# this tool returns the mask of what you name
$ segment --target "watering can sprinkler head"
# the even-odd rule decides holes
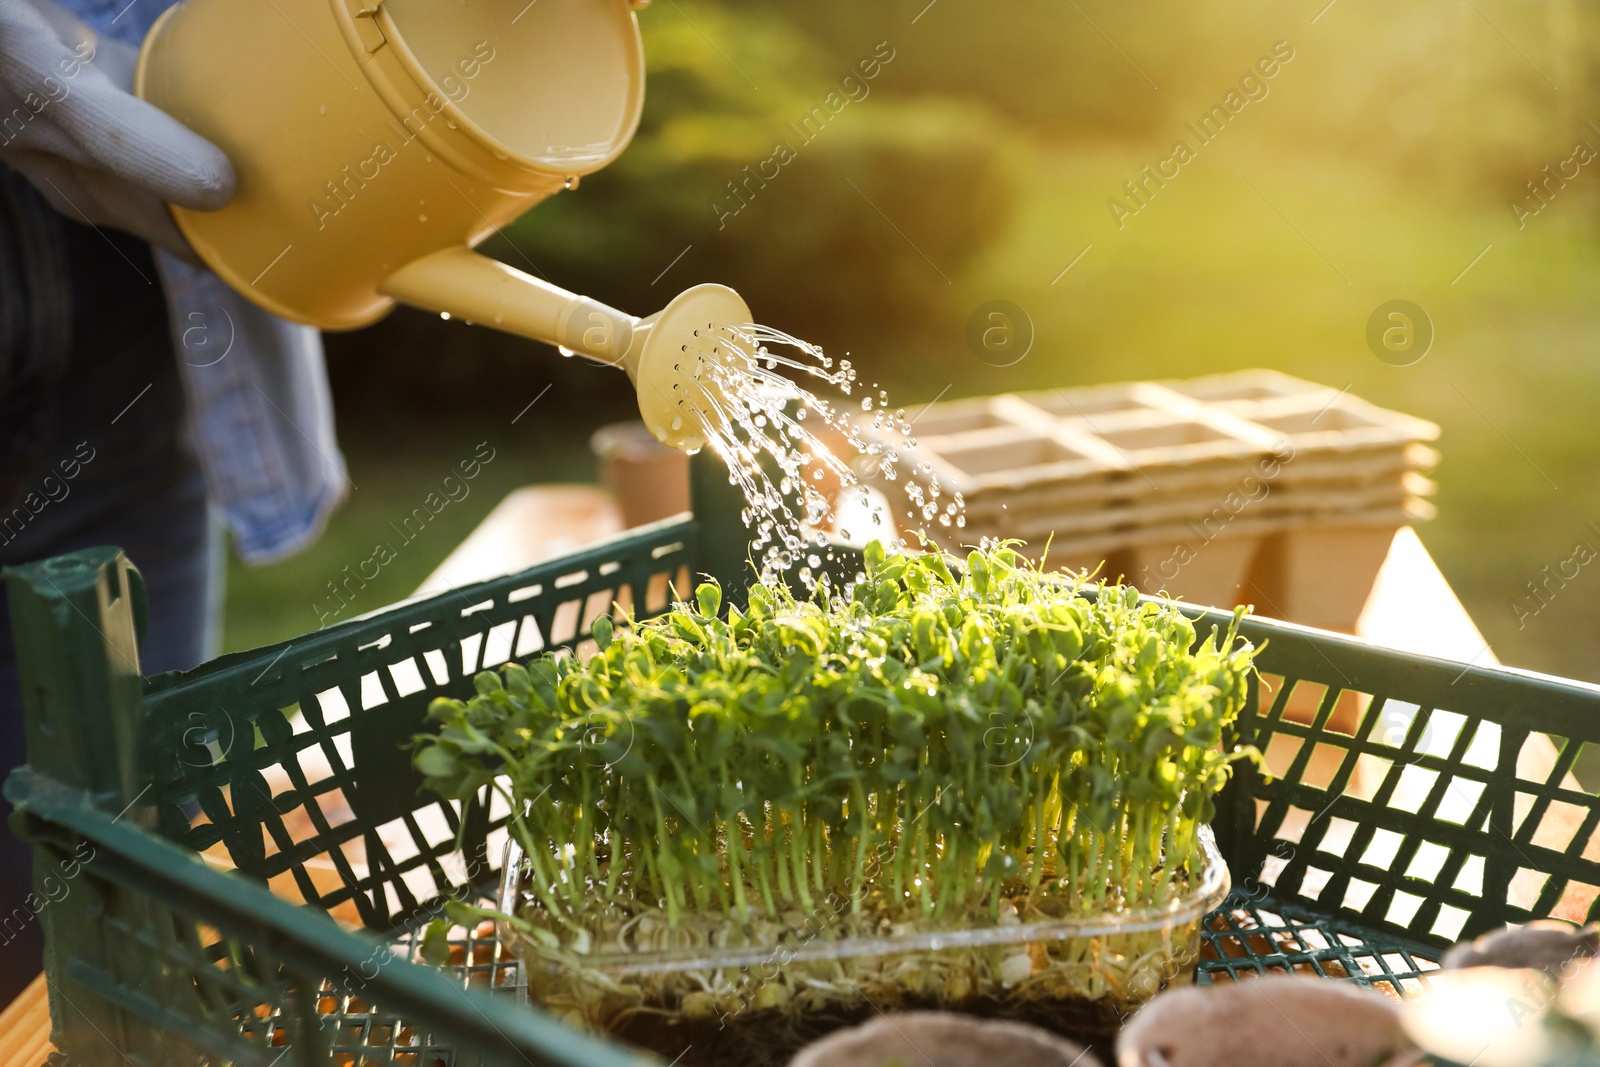
[[[742,347],[734,332],[753,321],[748,306],[735,291],[723,285],[703,284],[684,291],[661,311],[638,323],[623,364],[635,386],[643,419],[653,434],[666,445],[694,452],[706,445],[705,422],[712,406],[724,402],[711,370],[711,364],[726,364]]]

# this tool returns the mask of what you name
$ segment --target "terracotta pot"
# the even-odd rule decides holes
[[[1261,537],[1223,535],[1209,542],[1197,540],[1147,542],[1133,545],[1131,579],[1143,593],[1172,596],[1199,605],[1230,609],[1243,598],[1245,580],[1261,544]]]
[[[1399,528],[1398,523],[1337,525],[1329,523],[1292,528],[1269,538],[1250,575],[1253,591],[1263,599],[1256,607],[1260,613],[1308,626],[1352,634]]]
[[[1016,1064],[1040,1067],[1100,1067],[1099,1061],[1081,1046],[1036,1027],[1008,1021],[986,1020],[952,1013],[910,1012],[881,1016],[871,1022],[833,1034],[802,1049],[789,1067],[898,1067],[903,1064],[919,1067],[997,1067]]]
[[[602,483],[617,496],[626,527],[632,528],[667,518],[690,510],[688,455],[659,442],[641,421],[607,424],[591,436],[591,447],[599,462]]]

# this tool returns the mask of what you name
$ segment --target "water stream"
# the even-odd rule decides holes
[[[830,555],[830,533],[851,544],[877,537],[900,549],[908,536],[926,546],[933,542],[930,527],[965,527],[964,504],[959,492],[946,492],[926,461],[910,471],[917,443],[904,409],[891,409],[885,390],[863,390],[857,403],[858,373],[847,358],[835,361],[816,346],[769,327],[749,324],[730,328],[723,362],[710,364],[697,413],[704,426],[708,445],[728,466],[730,483],[741,489],[747,503],[741,517],[753,534],[752,553],[763,583],[794,569],[808,590],[826,578],[821,565]],[[887,514],[869,484],[885,495],[894,514]]]

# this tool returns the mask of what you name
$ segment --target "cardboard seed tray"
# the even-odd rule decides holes
[[[960,492],[965,504],[966,528],[934,528],[934,539],[952,549],[988,536],[1052,542],[1058,553],[1086,557],[1143,545],[1217,540],[1222,525],[1232,540],[1330,523],[1366,527],[1422,521],[1434,513],[1425,500],[1437,487],[1423,475],[1437,464],[1437,425],[1378,407],[1345,392],[1271,371],[1255,370],[1182,381],[1128,383],[964,399],[931,406],[916,419],[917,445],[907,453],[913,479],[939,487],[941,504]],[[898,517],[906,530],[920,524],[907,513]]]
[[[1427,469],[1438,457],[1417,447],[1438,437],[1437,425],[1380,408],[1333,389],[1270,372],[1252,371],[1241,374],[1173,383],[1126,383],[1081,389],[975,398],[934,405],[917,418],[913,467],[926,462],[943,487],[972,499],[991,493],[1011,493],[1036,485],[1070,482],[1133,486],[1130,474],[1144,475],[1161,492],[1163,478],[1176,471],[1190,481],[1243,476],[1265,459],[1289,460],[1283,466],[1312,463],[1321,471],[1344,465],[1354,469]]]

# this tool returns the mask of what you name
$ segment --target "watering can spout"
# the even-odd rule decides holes
[[[408,264],[389,277],[380,288],[386,296],[411,305],[559,346],[563,351],[624,369],[637,390],[641,414],[652,433],[666,445],[694,452],[705,444],[705,422],[710,408],[721,400],[708,369],[711,363],[724,363],[741,347],[734,332],[753,321],[746,303],[730,288],[712,284],[698,285],[680,294],[659,313],[640,319],[585,296],[577,295],[464,247],[440,251]]]

